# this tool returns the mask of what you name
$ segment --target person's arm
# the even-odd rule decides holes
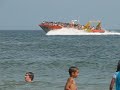
[[[63,90],[71,90],[70,85],[71,87],[71,81],[70,77],[67,81],[66,86],[65,84],[65,89]]]
[[[115,78],[112,78],[109,88],[109,90],[112,90],[115,82]]]

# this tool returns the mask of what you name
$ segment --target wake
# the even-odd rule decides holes
[[[69,29],[63,28],[64,29],[56,30],[52,30],[45,34],[48,35],[120,35],[120,33],[119,32],[109,31],[105,30],[105,32],[103,33],[96,33],[86,32],[82,30],[73,29]]]

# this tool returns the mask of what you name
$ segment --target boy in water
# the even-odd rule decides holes
[[[79,74],[79,69],[76,67],[73,66],[69,68],[69,74],[70,76],[67,81],[65,86],[64,90],[77,90],[77,86],[75,81],[74,78],[78,78],[77,77]]]
[[[31,72],[27,72],[25,75],[25,81],[28,82],[32,82],[34,78],[34,74]]]
[[[120,90],[120,59],[117,66],[117,69],[112,78],[111,81],[109,88],[109,90],[113,90],[114,84],[116,84],[116,90]]]

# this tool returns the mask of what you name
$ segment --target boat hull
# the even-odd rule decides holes
[[[90,30],[94,33],[104,33],[106,31],[101,29],[100,30],[94,29],[95,30]]]
[[[61,28],[63,27],[59,25],[55,25],[43,24],[38,25],[47,33],[48,32],[51,30],[63,29]]]

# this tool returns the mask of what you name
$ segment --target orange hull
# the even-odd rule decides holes
[[[95,29],[90,31],[93,31],[91,32],[98,33],[96,32],[100,33],[104,33],[106,31],[104,30],[99,30]]]
[[[55,25],[43,24],[40,24],[39,26],[47,28],[51,30],[59,29],[63,28],[61,27],[63,26]]]

